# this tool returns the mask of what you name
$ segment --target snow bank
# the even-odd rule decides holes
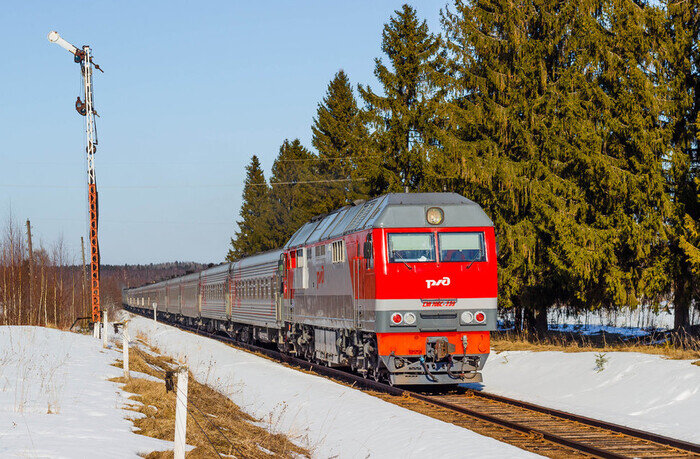
[[[632,310],[623,307],[619,310],[607,310],[587,311],[576,314],[572,314],[563,308],[552,308],[548,314],[548,325],[550,330],[578,333],[585,335],[593,335],[603,332],[631,337],[647,336],[654,331],[666,331],[674,328],[674,317],[673,306],[664,304],[664,308],[657,310],[649,306],[641,306]],[[499,328],[503,330],[513,329],[514,315],[512,310],[500,311]],[[700,324],[700,306],[691,306],[689,313],[689,325]]]
[[[484,379],[483,390],[493,393],[640,429],[693,442],[700,442],[700,367],[683,360],[669,360],[660,356],[637,353],[616,352],[604,354],[603,370],[596,369],[597,353],[591,352],[575,353],[518,351],[495,354],[490,357],[483,372]]]
[[[364,458],[369,457],[533,457],[530,453],[459,427],[424,416],[323,378],[287,368],[268,360],[230,347],[218,342],[140,317],[133,317],[130,328],[132,336],[142,333],[161,350],[186,362],[198,380],[227,395],[231,400],[256,418],[262,419],[270,430],[287,434],[301,444],[311,449],[316,457]]]
[[[111,349],[102,350],[102,341],[83,335],[37,327],[1,326],[0,331],[0,457],[11,456],[65,458],[88,457],[134,457],[141,452],[172,449],[172,443],[132,433],[133,423],[125,418],[136,414],[121,408],[132,402],[126,398],[130,395],[119,389],[120,385],[106,380],[122,374],[122,370],[111,365],[121,353]]]

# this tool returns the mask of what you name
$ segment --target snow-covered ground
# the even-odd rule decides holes
[[[222,392],[243,409],[263,422],[270,430],[287,434],[300,444],[311,449],[315,457],[365,458],[370,457],[453,457],[457,458],[476,457],[536,457],[527,452],[456,426],[427,417],[323,378],[288,368],[252,354],[234,349],[221,343],[139,317],[133,317],[130,332],[134,337],[139,333],[147,336],[151,343],[165,353],[185,361],[198,380]]]
[[[478,386],[485,391],[652,432],[693,442],[700,443],[700,367],[687,360],[670,360],[660,356],[640,353],[616,352],[602,354],[591,352],[571,353],[518,351],[495,354],[490,357],[483,372],[484,383]]]
[[[172,443],[147,437],[133,433],[133,423],[126,418],[136,414],[122,408],[133,403],[117,384],[107,380],[122,374],[121,369],[109,365],[122,355],[112,349],[103,350],[101,341],[89,336],[38,327],[0,326],[0,457],[40,457],[63,458],[96,457],[134,457],[141,452],[172,449]]]
[[[622,308],[618,310],[609,310],[588,311],[578,314],[570,314],[564,308],[549,310],[548,317],[548,325],[550,330],[579,333],[585,335],[591,335],[603,332],[622,335],[632,337],[645,336],[654,331],[664,331],[673,329],[674,323],[673,307],[669,304],[668,308],[657,310],[647,306],[641,306],[633,310]],[[512,329],[514,319],[512,311],[503,311],[499,321],[499,328],[503,330]],[[700,324],[700,306],[693,305],[689,312],[689,321],[690,325]]]

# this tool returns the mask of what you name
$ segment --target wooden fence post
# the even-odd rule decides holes
[[[187,367],[179,367],[176,386],[176,410],[175,425],[174,448],[174,459],[185,459],[186,433],[187,409],[188,375]]]

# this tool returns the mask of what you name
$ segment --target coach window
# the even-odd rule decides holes
[[[388,242],[389,260],[391,263],[412,262],[432,262],[436,261],[435,246],[435,242],[433,233],[390,233],[388,236]]]
[[[467,232],[465,233],[439,233],[438,239],[440,254],[440,260],[446,262],[465,262],[486,261],[484,245],[484,236],[483,232]]]

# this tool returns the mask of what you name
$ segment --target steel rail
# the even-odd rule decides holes
[[[470,391],[475,396],[488,399],[553,416],[612,431],[617,432],[632,437],[661,444],[697,454],[700,454],[700,445],[693,443],[621,425],[579,415],[534,404],[527,402],[485,392],[477,391]]]
[[[342,381],[356,387],[384,393],[394,396],[405,396],[469,416],[522,433],[535,436],[559,445],[602,458],[616,459],[630,457],[566,438],[540,429],[534,428],[489,414],[454,404],[435,397],[400,388],[351,373],[304,360],[278,351],[241,342],[230,337],[211,333],[201,329],[173,322],[167,322],[166,324],[250,351],[259,353],[278,361]],[[471,391],[475,396],[514,406],[558,418],[622,434],[637,439],[675,448],[682,451],[700,455],[700,445],[616,424],[550,408],[485,392]],[[148,318],[150,313],[124,306],[125,309]]]

